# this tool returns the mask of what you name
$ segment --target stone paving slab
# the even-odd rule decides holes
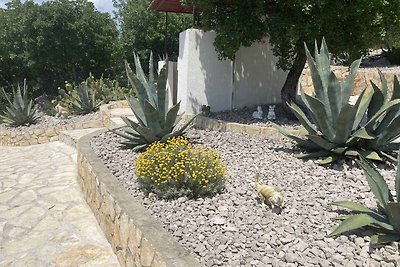
[[[114,126],[124,126],[125,124],[121,118],[122,116],[127,117],[132,120],[132,121],[137,122],[137,120],[132,111],[130,108],[118,108],[116,109],[111,109],[110,112],[110,119],[113,127]]]
[[[84,136],[97,131],[104,128],[90,128],[88,129],[69,130],[60,132],[59,136],[59,140],[71,146],[76,148],[78,140]]]
[[[76,179],[76,149],[60,142],[48,143],[48,144],[25,147],[0,147],[0,266],[119,266],[117,259],[99,227],[95,218],[83,197]]]

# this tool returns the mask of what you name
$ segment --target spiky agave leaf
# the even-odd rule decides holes
[[[88,82],[84,82],[78,87],[77,92],[77,99],[72,103],[77,112],[81,114],[87,114],[96,111],[101,104],[103,102],[97,102],[96,99],[95,93],[91,91],[87,83]]]
[[[375,233],[371,238],[371,243],[376,244],[387,243],[400,240],[400,202],[396,202],[384,178],[365,158],[361,156],[358,162],[363,169],[371,190],[375,197],[384,214],[382,215],[375,212],[374,211],[354,202],[346,201],[336,202],[332,204],[351,210],[353,214],[345,217],[343,222],[333,231],[331,235],[337,235],[360,228],[370,226]],[[399,190],[398,185],[400,177],[400,162],[398,160],[395,185],[397,198]]]
[[[386,158],[393,159],[394,148],[393,141],[400,137],[400,85],[396,77],[394,81],[394,85],[392,97],[388,97],[387,81],[381,71],[382,90],[372,83],[372,89],[364,89],[353,106],[349,101],[355,78],[360,64],[360,60],[353,62],[346,80],[340,82],[330,68],[329,62],[330,55],[324,39],[318,52],[317,45],[314,59],[305,44],[305,48],[314,88],[314,93],[308,96],[300,86],[300,95],[305,107],[301,107],[294,103],[289,103],[292,113],[297,117],[307,134],[303,137],[292,135],[284,131],[282,127],[275,126],[282,134],[294,140],[299,146],[311,151],[310,156],[326,156],[318,163],[328,164],[344,157],[358,158],[361,154],[368,159],[381,161]],[[362,121],[367,117],[367,123]]]
[[[6,110],[0,117],[3,121],[5,123],[11,126],[17,127],[23,125],[29,125],[35,123],[39,117],[38,111],[34,105],[32,100],[28,98],[26,80],[24,80],[23,91],[21,91],[21,88],[18,84],[17,89],[13,89],[13,95],[12,100],[2,88],[2,90],[9,105],[6,106]]]
[[[169,101],[167,87],[168,64],[165,64],[156,79],[154,75],[152,54],[150,55],[149,66],[149,78],[146,77],[143,70],[138,56],[135,53],[135,61],[136,73],[133,72],[128,62],[124,61],[128,78],[135,92],[137,97],[126,97],[128,103],[138,122],[134,122],[126,118],[122,118],[127,125],[120,130],[114,131],[125,139],[123,144],[139,150],[156,141],[165,141],[171,137],[183,135],[195,118],[190,120],[179,129],[175,129],[179,120],[178,115],[180,102],[169,108]]]

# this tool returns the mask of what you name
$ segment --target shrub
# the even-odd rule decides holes
[[[3,91],[4,96],[8,102],[8,106],[6,106],[6,110],[4,111],[3,115],[0,115],[0,120],[9,125],[15,127],[23,125],[29,125],[35,123],[39,117],[38,112],[32,101],[28,96],[27,90],[26,79],[23,86],[23,91],[21,91],[21,88],[18,84],[17,90],[13,89],[13,97],[12,99],[8,96],[4,90]]]
[[[348,76],[345,81],[339,81],[335,75],[330,69],[330,59],[328,49],[323,39],[320,54],[316,46],[315,58],[313,59],[306,46],[306,52],[313,82],[314,90],[312,95],[307,95],[301,87],[301,98],[304,104],[303,108],[292,102],[288,105],[302,125],[306,136],[295,136],[288,133],[281,127],[275,125],[281,133],[297,142],[299,146],[304,148],[311,152],[301,156],[302,158],[325,157],[319,164],[327,164],[345,157],[357,157],[362,156],[368,159],[382,161],[384,156],[395,161],[395,150],[399,147],[392,142],[400,136],[400,84],[395,76],[394,81],[393,93],[389,98],[387,82],[381,72],[382,90],[372,83],[372,88],[366,88],[360,95],[354,105],[349,102],[355,77],[360,64],[360,60],[353,62]]]
[[[73,103],[72,102],[75,111],[79,114],[87,114],[96,111],[102,102],[97,100],[96,93],[88,87],[87,81],[80,84],[80,85],[77,89],[77,97]]]
[[[77,86],[67,81],[65,83],[65,89],[58,88],[59,95],[52,103],[58,103],[76,113],[87,113],[96,110],[99,104],[124,99],[125,95],[126,94],[130,93],[129,89],[121,86],[117,81],[110,79],[101,77],[100,79],[96,79],[91,73],[89,77],[79,85]],[[86,93],[88,94],[88,98],[86,98]],[[82,104],[76,105],[81,102],[83,102]]]
[[[126,146],[131,147],[136,151],[146,148],[150,144],[157,141],[165,142],[169,138],[183,135],[195,117],[190,120],[179,129],[175,129],[181,117],[178,114],[180,106],[180,102],[169,108],[169,99],[166,86],[168,70],[168,64],[165,64],[156,80],[154,76],[153,63],[152,53],[149,62],[149,77],[147,78],[142,68],[138,56],[134,55],[135,59],[136,75],[132,70],[127,62],[125,62],[128,79],[135,93],[135,97],[127,97],[128,103],[137,120],[137,123],[123,116],[122,118],[126,125],[122,130],[115,131],[115,133],[126,139],[121,143]]]
[[[385,180],[379,172],[369,163],[363,157],[359,162],[365,173],[369,186],[377,201],[379,209],[383,214],[378,213],[359,204],[348,201],[335,202],[334,205],[346,208],[351,210],[353,214],[340,217],[345,220],[339,225],[331,235],[337,235],[364,227],[370,227],[375,233],[371,238],[371,243],[374,244],[388,243],[394,241],[400,241],[400,158],[399,156],[397,166],[397,171],[395,183],[396,198],[392,195]]]
[[[90,73],[88,78],[85,80],[88,86],[96,95],[97,99],[104,103],[108,103],[112,101],[124,100],[126,95],[131,93],[129,89],[119,85],[118,81],[107,78],[100,77],[100,79],[97,79]]]
[[[220,156],[218,152],[214,150],[205,150],[201,147],[192,147],[184,137],[177,137],[169,139],[166,143],[156,142],[149,146],[146,151],[139,156],[135,162],[135,173],[138,178],[139,187],[147,194],[154,193],[160,197],[168,199],[183,196],[194,198],[206,196],[210,196],[223,191],[225,179],[225,169],[220,160]]]

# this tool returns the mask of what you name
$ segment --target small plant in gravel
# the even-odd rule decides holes
[[[0,115],[0,119],[5,123],[11,126],[17,127],[18,126],[34,124],[39,117],[38,112],[36,108],[33,103],[32,99],[29,99],[28,95],[27,90],[26,80],[24,80],[23,89],[18,85],[16,90],[13,88],[13,95],[12,100],[3,89],[3,93],[9,105],[5,107],[6,109],[3,114],[4,115]]]
[[[354,202],[347,201],[335,202],[334,205],[335,205],[349,209],[355,214],[338,217],[344,220],[334,231],[331,235],[337,235],[364,227],[369,227],[376,233],[371,238],[371,244],[377,244],[388,243],[394,241],[400,241],[400,157],[399,155],[397,166],[397,172],[395,180],[395,184],[396,198],[391,193],[389,187],[382,175],[365,159],[362,156],[359,163],[364,170],[368,183],[372,192],[377,200],[378,207],[382,214],[381,214]]]
[[[361,156],[371,160],[383,161],[383,157],[395,160],[395,151],[398,146],[392,142],[400,136],[400,85],[398,79],[394,76],[394,85],[392,94],[389,98],[386,78],[381,74],[382,90],[372,83],[372,88],[367,88],[363,90],[354,105],[349,102],[354,82],[361,60],[357,60],[352,63],[349,74],[345,81],[339,81],[335,75],[330,69],[330,55],[326,44],[323,39],[320,51],[315,46],[315,58],[312,57],[306,45],[305,48],[313,82],[314,90],[313,95],[307,95],[301,87],[301,98],[305,108],[301,108],[295,103],[290,103],[290,108],[303,126],[305,136],[295,136],[285,131],[282,127],[276,126],[281,133],[297,142],[299,146],[311,151],[300,158],[325,157],[319,164],[327,164],[345,157],[357,157]]]
[[[74,102],[72,102],[75,111],[79,114],[87,114],[96,111],[98,108],[102,103],[101,101],[97,101],[96,94],[93,90],[90,89],[86,81],[80,84],[80,85],[77,89],[77,96]]]
[[[86,82],[89,88],[96,94],[96,98],[104,103],[108,103],[111,101],[124,100],[126,94],[131,93],[129,89],[120,85],[118,81],[106,78],[102,76],[98,79],[97,79],[90,73],[88,78],[87,78]]]
[[[135,174],[138,178],[139,187],[147,194],[154,193],[161,198],[169,199],[184,196],[191,198],[195,198],[214,195],[223,191],[225,182],[225,168],[221,162],[220,154],[214,150],[205,150],[201,147],[192,147],[188,140],[181,136],[169,139],[165,143],[161,142],[156,142],[150,145],[136,160],[134,165],[135,169]]]
[[[149,77],[147,78],[142,68],[138,56],[134,54],[136,70],[136,75],[125,60],[125,64],[128,78],[135,93],[135,97],[127,97],[128,103],[138,122],[134,122],[126,117],[121,117],[127,126],[122,129],[114,132],[125,139],[122,144],[126,146],[131,147],[136,151],[143,149],[153,142],[159,141],[166,142],[169,138],[183,135],[195,117],[190,120],[179,129],[175,129],[180,120],[181,116],[178,117],[180,102],[169,108],[169,99],[166,86],[168,70],[168,63],[163,67],[156,81],[154,75],[152,54],[150,55],[149,66]]]

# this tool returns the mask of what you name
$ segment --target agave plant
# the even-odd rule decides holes
[[[301,158],[326,157],[318,163],[327,164],[344,157],[359,157],[360,155],[372,160],[381,160],[385,157],[395,160],[395,150],[397,146],[392,142],[400,136],[400,86],[397,77],[394,78],[393,93],[389,99],[386,79],[381,72],[382,90],[372,83],[372,88],[367,88],[362,91],[354,105],[349,102],[353,85],[361,60],[357,60],[352,63],[349,74],[344,81],[339,81],[336,76],[330,69],[330,55],[324,39],[319,52],[316,43],[315,48],[315,60],[311,55],[307,47],[305,47],[315,92],[311,95],[306,94],[300,87],[302,101],[305,107],[301,107],[293,102],[288,105],[301,124],[305,135],[297,136],[288,133],[284,128],[274,125],[281,133],[297,142],[299,146],[311,152],[300,156]]]
[[[361,156],[359,163],[364,170],[369,186],[377,201],[379,209],[383,211],[383,215],[354,202],[346,201],[336,202],[332,204],[352,210],[351,211],[355,214],[339,217],[345,220],[330,234],[334,236],[360,228],[365,227],[370,227],[376,232],[371,238],[371,244],[377,244],[386,243],[394,241],[400,241],[400,156],[397,165],[397,171],[395,183],[396,198],[392,195],[388,186],[385,180],[379,172],[365,159]]]
[[[76,100],[72,103],[74,108],[78,113],[83,114],[87,114],[96,111],[101,104],[103,102],[97,102],[95,93],[90,90],[88,86],[87,82],[84,82],[78,87],[77,92],[77,96]]]
[[[13,87],[13,99],[11,100],[9,96],[5,92],[3,88],[4,95],[9,105],[6,108],[3,115],[0,115],[0,117],[4,123],[8,124],[15,127],[23,125],[29,125],[35,123],[39,117],[38,112],[31,99],[28,98],[26,81],[25,79],[22,92],[18,84],[16,91]]]
[[[166,88],[168,68],[168,64],[165,64],[157,78],[156,82],[153,69],[153,58],[152,54],[150,55],[149,66],[149,74],[147,79],[142,68],[138,56],[134,54],[136,73],[133,72],[129,65],[125,60],[125,65],[128,78],[134,91],[136,97],[126,97],[127,101],[137,120],[137,123],[126,117],[121,117],[127,126],[120,130],[114,131],[119,135],[125,138],[123,144],[132,148],[136,151],[143,149],[150,144],[156,141],[160,141],[164,142],[172,137],[183,135],[195,117],[190,120],[179,129],[175,129],[182,116],[178,116],[178,112],[180,107],[180,102],[169,108],[169,99]]]

